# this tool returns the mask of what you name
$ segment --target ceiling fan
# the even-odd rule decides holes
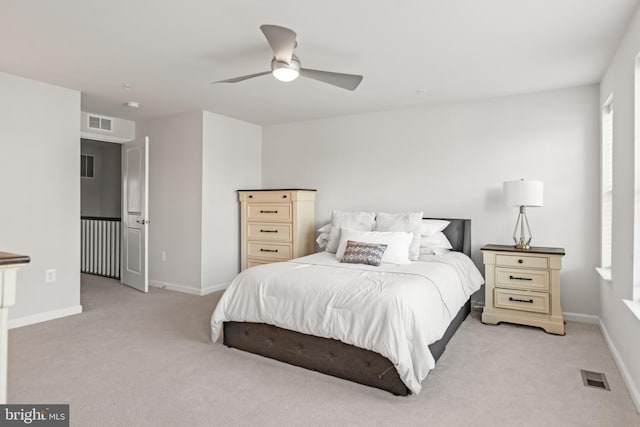
[[[261,25],[260,28],[274,52],[274,56],[271,62],[271,71],[267,71],[213,82],[214,83],[235,83],[268,74],[272,74],[277,79],[284,82],[294,81],[299,75],[349,90],[355,90],[360,83],[363,77],[359,75],[348,74],[324,71],[302,68],[299,58],[294,54],[294,50],[297,46],[296,36],[295,32],[287,28],[275,25]]]

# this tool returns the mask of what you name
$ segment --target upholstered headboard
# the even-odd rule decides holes
[[[423,218],[426,219],[436,219],[449,221],[450,223],[443,231],[453,247],[453,250],[463,253],[470,257],[471,255],[471,219],[434,218]]]

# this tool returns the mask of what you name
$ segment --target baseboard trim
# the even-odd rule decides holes
[[[225,282],[227,283],[222,283],[210,286],[205,288],[201,290],[201,295],[207,295],[218,291],[225,290],[230,284],[230,282]]]
[[[65,308],[36,314],[17,318],[9,320],[9,329],[17,328],[47,321],[82,313],[82,305],[78,305]]]
[[[149,280],[149,285],[158,288],[176,291],[193,295],[197,295],[200,296],[200,290],[193,288],[168,282],[164,282],[155,280]]]
[[[601,323],[600,317],[595,315],[591,315],[578,313],[564,312],[563,315],[565,320],[583,323],[598,325]]]
[[[625,383],[638,412],[640,414],[640,393],[635,384],[634,384],[625,364],[622,359],[609,334],[604,324],[601,320],[599,324],[601,332],[617,366]]]
[[[193,295],[202,296],[215,292],[226,289],[230,283],[225,283],[214,285],[201,289],[197,289],[176,284],[167,282],[163,282],[155,280],[149,280],[149,285],[158,288],[181,292]]]

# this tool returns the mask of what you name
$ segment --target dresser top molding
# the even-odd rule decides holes
[[[487,244],[480,249],[483,251],[496,251],[513,252],[526,254],[529,253],[545,254],[558,255],[565,255],[565,251],[564,248],[538,247],[531,247],[528,249],[519,249],[512,245]]]
[[[0,251],[0,266],[18,264],[25,264],[30,262],[30,256],[21,255],[5,252]]]
[[[316,189],[312,189],[292,188],[284,188],[280,189],[246,189],[236,190],[239,192],[248,192],[267,191],[317,191]]]

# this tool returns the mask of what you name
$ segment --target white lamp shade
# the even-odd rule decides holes
[[[534,180],[516,180],[512,181],[507,181],[503,183],[503,189],[505,200],[505,204],[508,206],[518,206],[539,207],[543,206],[543,182]]]

